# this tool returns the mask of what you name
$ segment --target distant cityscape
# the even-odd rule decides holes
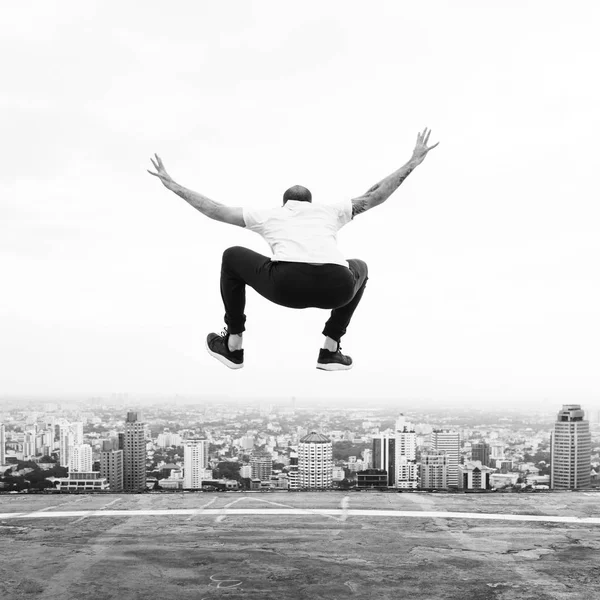
[[[127,399],[95,399],[85,404],[60,401],[10,405],[0,412],[0,493],[71,493],[112,492],[237,491],[370,490],[452,492],[530,492],[600,488],[600,410],[585,411],[580,404],[563,404],[541,412],[513,409],[436,411],[413,403],[398,403],[397,408],[372,405],[345,407],[301,407],[292,399],[229,403],[203,402],[183,404],[165,401],[142,407]]]

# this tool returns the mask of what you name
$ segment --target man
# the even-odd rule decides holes
[[[331,315],[323,331],[325,340],[318,357],[317,368],[329,371],[351,369],[353,360],[341,352],[340,341],[363,294],[368,277],[367,265],[359,259],[345,260],[337,247],[337,231],[356,216],[384,202],[425,158],[428,152],[439,144],[427,146],[431,131],[426,129],[418,134],[411,160],[357,198],[330,205],[313,205],[310,191],[302,186],[293,186],[284,193],[282,207],[259,210],[225,206],[178,184],[168,175],[160,158],[150,159],[157,172],[147,171],[159,178],[164,185],[205,215],[215,220],[247,228],[262,235],[272,249],[273,259],[241,247],[228,248],[223,254],[220,287],[225,310],[226,330],[220,335],[212,333],[207,336],[206,345],[209,353],[231,369],[243,368],[242,334],[245,329],[245,289],[247,284],[273,303],[292,308],[316,308],[331,309]]]

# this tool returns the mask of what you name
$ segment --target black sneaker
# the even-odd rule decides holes
[[[342,370],[347,370],[352,368],[352,358],[341,353],[341,348],[338,343],[338,347],[337,351],[331,351],[324,349],[320,349],[318,361],[316,367],[318,369],[329,371]]]
[[[231,369],[239,369],[243,367],[244,353],[243,349],[231,351],[228,346],[229,333],[225,330],[220,335],[213,333],[208,334],[206,341],[206,345],[208,353]]]

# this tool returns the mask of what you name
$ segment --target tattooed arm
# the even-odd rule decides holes
[[[155,153],[155,159],[150,159],[157,172],[147,171],[152,175],[158,177],[166,188],[178,195],[203,214],[212,219],[241,227],[245,227],[245,222],[243,216],[243,209],[240,207],[231,207],[218,203],[203,195],[188,189],[175,182],[166,171],[160,158]]]
[[[422,133],[418,133],[417,142],[411,158],[408,162],[393,173],[378,183],[373,186],[364,194],[352,200],[352,217],[381,204],[390,197],[395,190],[399,187],[408,176],[418,165],[422,163],[429,151],[437,146],[439,142],[429,147],[427,145],[431,131],[426,129]]]

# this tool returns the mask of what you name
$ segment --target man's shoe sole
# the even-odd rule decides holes
[[[321,370],[330,371],[344,370],[348,370],[352,368],[353,364],[347,365],[339,363],[317,363],[316,368]]]
[[[239,364],[233,362],[228,359],[222,355],[211,350],[209,346],[207,340],[205,343],[207,350],[210,355],[218,360],[226,366],[231,369],[238,369],[243,368],[244,364],[243,363]]]

